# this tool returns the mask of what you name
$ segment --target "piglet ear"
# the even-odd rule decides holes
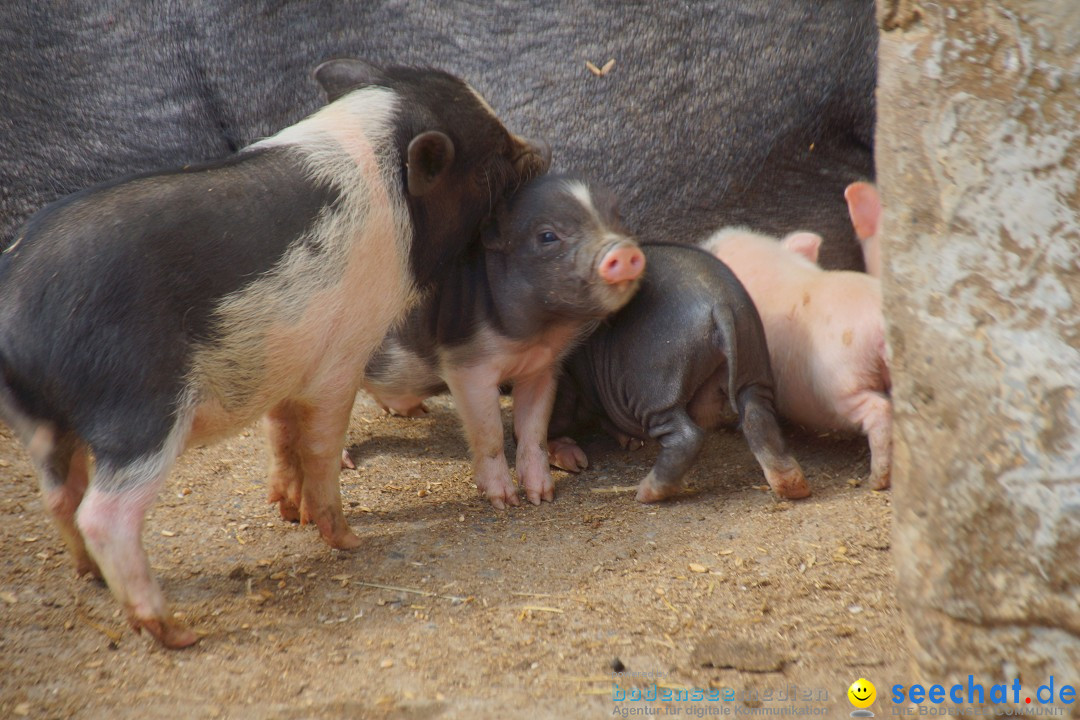
[[[865,182],[856,182],[851,184],[845,189],[844,194],[856,235],[861,240],[876,236],[880,228],[881,218],[881,204],[878,192],[873,184]]]
[[[327,96],[328,102],[333,101],[353,90],[370,85],[377,85],[384,81],[382,72],[378,67],[354,58],[341,58],[326,61],[317,66],[313,73],[315,79],[323,89]]]
[[[416,136],[408,145],[407,181],[409,193],[414,196],[423,196],[436,187],[443,178],[453,163],[455,152],[454,144],[447,135],[437,131],[428,131]]]
[[[782,246],[786,249],[798,255],[802,256],[811,262],[817,264],[820,247],[822,240],[821,236],[815,233],[809,232],[798,232],[787,236],[782,242]]]

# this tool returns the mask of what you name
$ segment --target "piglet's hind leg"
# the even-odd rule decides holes
[[[151,571],[141,538],[146,513],[156,498],[174,458],[166,458],[158,455],[121,467],[114,466],[106,459],[98,458],[94,481],[77,511],[77,524],[85,539],[87,548],[96,561],[110,589],[125,609],[130,623],[136,629],[145,629],[167,647],[180,648],[194,644],[199,637],[168,613],[164,597]]]
[[[876,490],[882,490],[890,487],[892,442],[892,407],[890,398],[877,391],[869,390],[856,394],[841,409],[847,418],[859,426],[868,439],[871,452],[871,471],[869,481],[872,488]]]
[[[37,471],[46,509],[56,525],[72,557],[78,575],[91,574],[100,578],[102,573],[87,551],[83,537],[76,524],[75,515],[83,499],[88,483],[88,455],[85,447],[72,433],[56,434],[48,426],[39,426],[27,445],[33,463]]]
[[[636,498],[639,502],[649,503],[659,501],[675,495],[682,489],[684,476],[696,459],[705,441],[706,433],[702,428],[695,424],[683,408],[678,408],[656,418],[649,429],[650,436],[658,441],[661,446],[655,465],[639,486]]]
[[[811,490],[797,461],[787,452],[771,401],[767,399],[762,388],[756,385],[751,385],[740,392],[739,399],[742,432],[761,467],[771,488],[778,496],[788,499],[800,499],[811,495]]]
[[[625,433],[609,420],[605,419],[601,421],[602,428],[613,437],[622,449],[632,452],[644,447],[644,440]]]

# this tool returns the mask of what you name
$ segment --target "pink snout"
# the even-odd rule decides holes
[[[639,248],[631,246],[619,246],[606,253],[599,263],[599,274],[609,285],[637,279],[643,272],[645,265],[645,256]]]

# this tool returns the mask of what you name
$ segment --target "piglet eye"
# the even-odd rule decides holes
[[[539,241],[543,244],[549,244],[559,242],[560,238],[557,234],[551,231],[546,231],[539,234],[538,237]]]

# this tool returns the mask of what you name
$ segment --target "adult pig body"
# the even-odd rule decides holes
[[[168,646],[187,646],[197,638],[168,614],[139,540],[143,518],[176,457],[187,447],[233,432],[266,412],[271,454],[270,487],[295,505],[301,520],[312,520],[330,545],[348,549],[359,542],[344,520],[336,476],[340,446],[366,360],[393,322],[415,302],[437,268],[454,257],[475,234],[494,197],[545,168],[546,160],[508,132],[467,84],[442,72],[376,67],[353,61],[337,61],[321,66],[316,75],[334,102],[309,118],[223,162],[125,179],[77,193],[38,212],[0,259],[0,414],[28,446],[47,504],[80,570],[102,574],[136,628],[146,628]],[[87,455],[95,456],[94,479],[88,488]]]
[[[635,241],[619,220],[614,196],[605,189],[573,177],[548,175],[530,183],[503,203],[483,235],[483,247],[476,247],[443,273],[431,294],[411,312],[407,321],[388,335],[368,366],[364,386],[385,406],[403,414],[415,414],[425,397],[451,389],[473,453],[473,474],[479,488],[498,509],[519,502],[505,457],[499,402],[499,385],[512,381],[518,477],[532,503],[555,497],[545,444],[559,361],[598,321],[619,309],[632,297],[646,261]]]
[[[0,41],[14,59],[0,70],[5,102],[0,171],[0,247],[9,244],[21,219],[44,203],[92,183],[122,174],[221,156],[299,119],[320,102],[307,80],[308,67],[337,54],[443,67],[471,80],[516,130],[552,141],[554,156],[563,168],[584,168],[610,185],[625,207],[627,224],[644,240],[699,239],[722,225],[743,225],[777,236],[805,227],[823,234],[822,266],[858,269],[862,264],[840,194],[848,181],[873,177],[872,146],[877,35],[872,0],[716,0],[629,7],[617,0],[477,3],[303,2],[245,3],[143,1],[40,3],[18,0],[0,6]],[[601,67],[611,57],[616,65],[601,78],[586,70],[586,59]]]
[[[597,421],[625,444],[631,439],[660,441],[661,449],[654,467],[639,486],[638,499],[645,502],[666,498],[680,490],[682,479],[698,456],[707,432],[725,420],[737,419],[771,486],[783,497],[803,497],[810,494],[800,467],[786,452],[772,406],[773,383],[763,328],[750,297],[728,268],[697,248],[657,244],[644,245],[648,270],[635,297],[620,312],[599,327],[566,361],[549,427],[554,464],[572,470],[581,469],[571,456],[567,464],[563,455],[574,446],[562,437]]]

